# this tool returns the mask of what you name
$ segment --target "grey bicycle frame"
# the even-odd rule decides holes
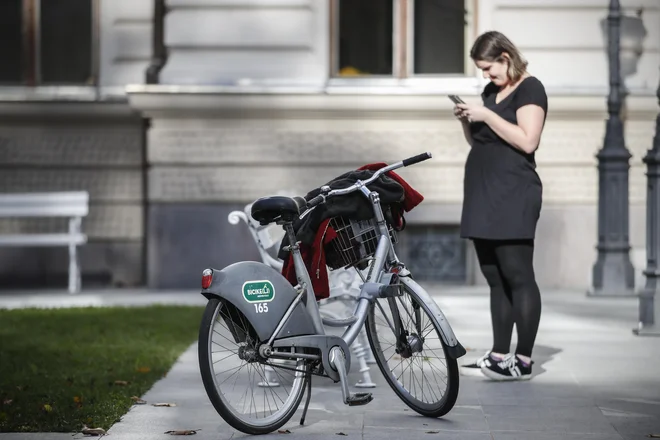
[[[285,226],[293,258],[294,266],[298,282],[306,290],[306,306],[317,335],[325,335],[323,324],[338,327],[348,327],[341,337],[349,347],[357,337],[366,318],[370,300],[377,298],[384,266],[386,261],[398,261],[395,252],[380,203],[380,197],[377,192],[368,190],[367,186],[385,172],[404,166],[402,161],[389,166],[382,168],[375,172],[373,176],[363,182],[359,180],[353,185],[347,188],[332,190],[325,188],[325,197],[341,196],[357,190],[361,191],[370,201],[373,207],[376,220],[380,235],[374,256],[374,261],[370,266],[368,274],[363,285],[356,309],[352,316],[344,320],[322,319],[316,299],[310,276],[298,247],[292,225]],[[290,314],[301,299],[300,295],[287,311],[273,334],[276,335],[285,324]],[[312,208],[301,214],[301,218],[305,216],[315,208]]]
[[[299,250],[292,225],[285,226],[292,253],[297,279],[306,293],[306,307],[317,335],[325,335],[323,324],[335,327],[347,327],[341,338],[349,347],[353,343],[365,322],[370,303],[379,297],[379,289],[391,280],[383,280],[385,262],[390,262],[396,264],[400,263],[394,249],[380,203],[380,197],[377,192],[368,190],[367,186],[381,175],[387,172],[404,166],[402,161],[380,169],[371,177],[363,182],[359,180],[353,185],[347,188],[332,190],[328,187],[321,188],[321,192],[325,198],[343,195],[359,190],[370,200],[380,234],[374,257],[366,278],[362,277],[364,282],[362,286],[357,306],[352,316],[345,319],[322,319],[315,296],[310,277]],[[447,319],[435,301],[414,281],[404,273],[400,273],[399,281],[418,295],[435,319],[450,356],[457,359],[467,352],[457,339]],[[302,299],[302,295],[299,295],[280,321],[268,344],[271,345],[275,337],[284,326],[292,312]],[[391,307],[395,320],[396,332],[399,332],[400,321],[397,307]],[[310,213],[312,208],[302,213],[301,218]],[[389,302],[397,298],[388,298]]]

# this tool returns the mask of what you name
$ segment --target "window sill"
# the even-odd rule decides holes
[[[415,77],[399,79],[395,78],[353,77],[339,77],[329,79],[325,91],[330,94],[372,94],[423,95],[430,94],[445,95],[449,94],[470,95],[479,95],[483,89],[485,82],[477,77],[455,76],[438,76],[434,77]]]
[[[118,101],[124,101],[126,100],[124,87],[106,87],[84,86],[37,86],[33,87],[25,86],[0,86],[0,101],[7,102],[61,102],[65,101],[76,102]]]

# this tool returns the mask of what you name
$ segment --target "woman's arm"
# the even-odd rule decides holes
[[[467,142],[470,146],[471,148],[473,145],[473,139],[470,130],[470,123],[469,121],[465,119],[461,119],[461,123],[464,135]]]
[[[472,147],[473,143],[473,139],[470,130],[470,122],[468,118],[462,114],[463,110],[459,107],[457,105],[454,109],[454,114],[456,118],[460,121],[463,130],[464,136],[468,144]]]
[[[541,107],[533,104],[529,104],[519,108],[516,113],[518,124],[513,124],[505,120],[494,112],[489,110],[485,115],[484,122],[500,137],[514,147],[528,154],[533,153],[538,147],[544,124],[544,112]]]

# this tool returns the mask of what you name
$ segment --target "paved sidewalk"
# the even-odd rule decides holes
[[[305,426],[299,426],[299,413],[285,427],[291,434],[270,434],[264,438],[311,439],[332,439],[343,438],[380,439],[396,438],[429,439],[557,440],[561,439],[636,440],[648,439],[647,434],[660,434],[660,338],[638,338],[630,332],[636,322],[637,299],[589,299],[581,292],[543,291],[543,314],[535,352],[535,376],[531,381],[520,383],[495,383],[481,377],[462,376],[458,402],[452,411],[440,420],[420,417],[403,405],[385,383],[376,366],[372,366],[372,377],[379,386],[372,390],[376,399],[366,406],[350,408],[342,405],[339,387],[326,379],[314,378],[315,387]],[[160,408],[149,405],[134,406],[109,432],[110,438],[120,440],[150,440],[176,438],[163,433],[168,430],[199,429],[195,438],[219,440],[250,437],[230,429],[213,409],[201,385],[196,355],[197,346],[193,344],[182,356],[165,379],[157,383],[143,398],[149,402],[174,402],[176,407]],[[435,287],[430,289],[451,323],[459,339],[470,352],[460,361],[466,362],[481,354],[491,341],[488,297],[483,289],[474,288],[446,289]],[[204,304],[204,299],[196,292],[174,292],[158,294],[141,291],[118,293],[114,291],[94,297],[98,304],[145,304],[153,301]],[[0,439],[79,439],[83,435],[61,434],[0,434]],[[21,307],[13,295],[0,294],[0,307]],[[52,303],[64,306],[65,295],[49,294]],[[351,373],[351,385],[357,381],[358,375]]]

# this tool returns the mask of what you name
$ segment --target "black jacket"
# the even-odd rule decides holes
[[[328,198],[325,203],[319,205],[302,220],[297,220],[293,225],[297,240],[306,245],[312,245],[317,231],[322,222],[327,219],[338,216],[342,216],[356,220],[366,220],[374,217],[371,202],[359,190],[346,195]],[[392,211],[396,211],[400,216],[403,212],[401,205],[405,196],[405,191],[403,186],[395,180],[383,174],[368,186],[369,190],[379,192],[381,205],[387,221],[391,224],[395,223]],[[326,184],[332,189],[345,188],[350,186],[358,180],[367,180],[374,174],[374,170],[355,170],[342,174]],[[288,259],[288,252],[282,249],[288,242],[285,238],[282,242],[278,256],[282,260]],[[320,193],[320,187],[309,192],[304,198],[309,201]]]

